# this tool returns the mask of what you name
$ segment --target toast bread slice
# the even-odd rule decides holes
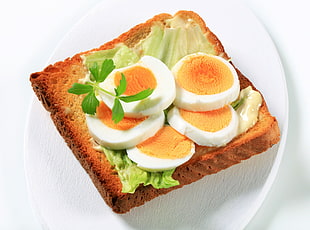
[[[179,11],[173,16],[165,13],[157,15],[145,22],[134,27],[113,40],[106,43],[98,48],[77,54],[72,57],[48,66],[42,71],[31,74],[30,79],[33,89],[38,98],[50,115],[58,131],[83,167],[89,175],[98,190],[105,201],[112,209],[115,213],[123,213],[127,212],[132,208],[139,206],[156,197],[198,180],[207,175],[216,173],[249,158],[254,155],[261,153],[265,151],[280,140],[280,132],[276,118],[269,113],[267,105],[264,99],[258,115],[258,121],[254,126],[244,133],[236,137],[229,143],[225,146],[216,148],[205,147],[196,145],[196,151],[191,160],[176,168],[173,178],[179,181],[180,185],[174,187],[161,189],[156,189],[151,186],[144,186],[140,185],[136,190],[134,194],[124,193],[121,192],[122,186],[117,174],[102,152],[95,149],[85,121],[85,115],[82,110],[81,105],[83,95],[77,96],[67,92],[74,82],[78,82],[79,79],[83,79],[87,71],[83,64],[82,55],[95,51],[109,49],[113,48],[120,43],[123,43],[129,47],[135,46],[141,39],[146,38],[151,31],[151,27],[156,23],[160,23],[164,25],[166,20],[176,16],[192,20],[199,24],[204,34],[213,46],[216,55],[229,59],[220,41],[210,30],[200,16],[191,11]],[[253,84],[236,68],[239,78],[241,89],[251,86],[257,90]]]

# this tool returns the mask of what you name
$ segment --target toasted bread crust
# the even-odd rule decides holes
[[[46,110],[50,112],[53,121],[59,132],[83,167],[90,176],[96,187],[107,204],[117,213],[124,213],[135,207],[142,205],[147,201],[200,179],[206,175],[212,174],[229,167],[251,157],[252,156],[263,152],[279,141],[280,137],[280,133],[277,121],[269,112],[265,101],[264,100],[259,112],[259,119],[257,123],[245,133],[241,134],[224,147],[218,148],[211,148],[200,146],[196,146],[196,152],[194,156],[191,160],[180,166],[174,172],[173,177],[179,181],[181,185],[165,189],[156,189],[151,186],[139,186],[134,194],[121,193],[122,186],[117,174],[113,169],[102,152],[95,150],[85,121],[85,116],[80,105],[84,96],[78,96],[68,93],[67,90],[76,82],[84,77],[87,71],[82,63],[81,55],[94,51],[109,49],[122,42],[131,48],[133,46],[149,34],[154,23],[164,23],[166,19],[173,18],[168,14],[159,14],[151,19],[134,27],[127,32],[122,34],[117,38],[103,45],[98,48],[77,54],[73,57],[46,67],[43,71],[31,74],[30,79],[34,91]],[[175,14],[185,18],[190,18],[199,24],[206,36],[213,45],[217,54],[227,59],[229,59],[220,41],[209,29],[199,15],[190,11],[180,11]],[[237,70],[242,89],[250,85],[255,88],[251,82],[239,71]]]

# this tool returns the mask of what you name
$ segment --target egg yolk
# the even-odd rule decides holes
[[[157,85],[157,82],[155,77],[152,71],[144,67],[140,66],[135,66],[122,71],[122,72],[125,76],[127,83],[126,91],[123,93],[126,95],[133,95],[138,93],[149,88],[151,89],[155,89]],[[114,79],[114,83],[117,87],[118,86],[122,76],[121,77],[121,72],[117,72],[115,77]]]
[[[164,126],[152,137],[137,145],[136,147],[142,152],[153,157],[161,158],[166,159],[174,159],[183,158],[189,154],[191,150],[192,146],[192,141],[183,135],[179,133],[174,129],[170,126]]]
[[[124,117],[121,121],[116,124],[114,122],[112,119],[112,112],[111,110],[105,103],[101,102],[96,112],[98,119],[99,119],[107,126],[113,129],[120,130],[127,130],[133,128],[148,118],[147,116],[140,118]]]
[[[230,123],[232,119],[232,114],[230,108],[227,106],[225,106],[219,109],[210,111],[198,112],[189,111],[181,109],[179,110],[181,115],[183,119],[192,125],[204,131],[211,132],[216,132],[228,126]]]
[[[192,93],[200,95],[210,95],[219,93],[227,90],[232,87],[234,79],[233,75],[228,67],[224,63],[217,59],[209,56],[196,56],[184,61],[182,65],[178,71],[176,80],[179,86]]]

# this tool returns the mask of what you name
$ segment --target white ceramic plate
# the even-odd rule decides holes
[[[107,228],[122,229],[243,229],[254,215],[262,203],[273,182],[281,159],[286,138],[288,116],[288,105],[286,85],[281,63],[276,50],[270,38],[262,26],[248,9],[234,1],[197,1],[179,0],[177,4],[173,1],[157,0],[155,5],[146,1],[134,0],[129,2],[125,1],[111,1],[100,4],[82,19],[68,34],[60,44],[50,59],[50,63],[61,60],[78,52],[99,46],[126,31],[134,25],[142,22],[156,14],[163,12],[174,13],[179,10],[194,10],[202,16],[210,28],[220,39],[235,64],[262,92],[269,106],[271,113],[277,117],[282,134],[281,142],[268,151],[214,175],[208,176],[197,182],[150,201],[143,206],[134,209],[129,213],[121,215],[115,214],[104,202],[86,174],[60,136],[53,125],[49,115],[35,97],[29,116],[29,120],[25,136],[25,165],[29,188],[34,207],[44,227],[51,230],[70,229],[103,229]]]

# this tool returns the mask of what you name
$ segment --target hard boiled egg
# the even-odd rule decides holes
[[[238,77],[237,73],[233,66],[226,60],[218,56],[210,55],[203,53],[194,53],[196,54],[191,54],[184,57],[179,61],[176,64],[172,69],[176,82],[176,98],[174,103],[177,107],[193,111],[204,111],[217,109],[237,99],[240,89]]]
[[[238,116],[234,109],[229,105],[227,105],[219,109],[210,111],[199,112],[189,111],[175,107],[174,107],[169,111],[167,116],[168,122],[172,127],[182,134],[186,136],[192,140],[199,145],[206,146],[222,146],[226,144],[232,140],[237,134],[238,130]]]
[[[127,87],[124,95],[133,95],[149,88],[154,90],[150,96],[143,100],[129,103],[121,102],[126,116],[131,117],[138,117],[150,115],[156,113],[165,109],[174,101],[176,93],[175,88],[175,81],[171,72],[163,62],[156,58],[149,56],[143,56],[139,61],[139,62],[131,66],[114,70],[99,86],[114,94],[114,88],[118,87],[121,77],[121,73],[124,73],[127,83]],[[100,93],[101,98],[109,108],[113,108],[114,97],[103,93]]]
[[[128,157],[133,161],[136,162],[138,167],[145,169],[148,171],[159,171],[168,170],[176,167],[186,162],[191,158],[195,151],[195,146],[193,142],[189,139],[183,135],[178,132],[170,126],[163,126],[156,134],[133,148],[127,150]]]
[[[86,122],[90,132],[92,136],[97,143],[109,148],[117,150],[118,149],[124,149],[133,147],[139,143],[143,141],[156,134],[157,131],[162,128],[164,124],[165,116],[163,111],[153,114],[149,116],[137,118],[125,117],[119,123],[115,124],[112,120],[112,114],[111,109],[109,109],[102,101],[97,109],[96,116],[86,115]]]

